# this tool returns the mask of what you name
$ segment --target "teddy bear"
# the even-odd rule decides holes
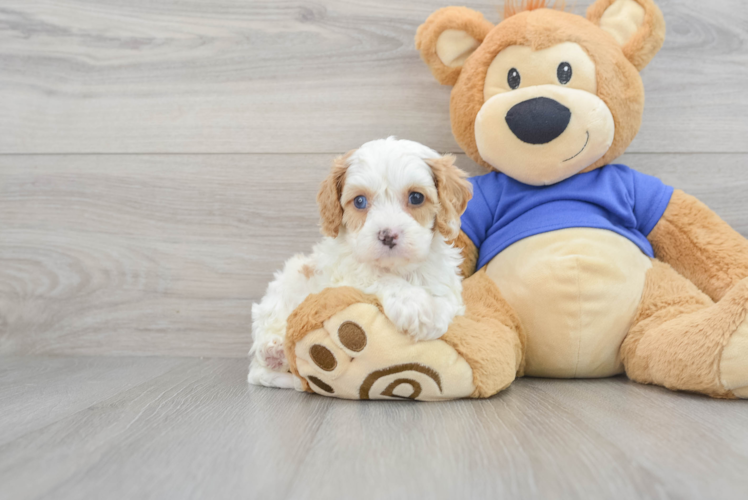
[[[662,47],[666,28],[662,13],[652,0],[597,0],[582,17],[537,0],[506,4],[503,21],[494,26],[479,13],[465,7],[446,7],[435,12],[417,29],[416,47],[438,82],[452,87],[450,105],[451,128],[460,147],[488,173],[471,179],[475,193],[462,217],[462,230],[453,243],[462,250],[466,314],[457,317],[441,339],[418,343],[395,329],[375,299],[351,288],[331,288],[309,298],[289,317],[285,353],[302,389],[324,395],[352,399],[394,399],[433,400],[491,396],[508,387],[517,377],[590,378],[626,374],[632,381],[721,398],[748,398],[748,241],[694,197],[624,165],[611,163],[626,150],[639,130],[644,108],[644,89],[639,73]],[[309,353],[319,352],[321,345],[334,363],[322,363]]]

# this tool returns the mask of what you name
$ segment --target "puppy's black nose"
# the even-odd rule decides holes
[[[510,129],[519,140],[531,144],[545,144],[554,140],[566,130],[571,118],[571,111],[560,103],[552,99],[544,97],[538,97],[517,104],[510,109],[505,118]]]
[[[383,245],[387,246],[391,249],[395,247],[397,243],[398,235],[393,233],[388,229],[379,232],[378,237],[380,241]]]

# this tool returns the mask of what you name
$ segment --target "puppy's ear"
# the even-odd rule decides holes
[[[349,159],[353,152],[352,151],[335,159],[329,175],[321,184],[317,197],[317,201],[320,212],[320,224],[322,234],[329,237],[337,237],[342,224],[343,214],[343,208],[340,201]]]
[[[587,11],[587,19],[612,35],[621,46],[627,59],[640,71],[647,65],[663,45],[666,30],[664,18],[662,13],[653,0],[597,0]]]
[[[458,78],[465,60],[478,48],[488,33],[495,26],[483,18],[482,13],[463,7],[445,7],[435,12],[418,28],[415,40],[416,47],[420,52],[422,58],[429,67],[437,81],[444,85],[454,85]]]
[[[439,158],[425,160],[432,170],[434,177],[439,199],[439,210],[436,216],[436,228],[448,240],[453,240],[459,235],[460,225],[460,217],[467,207],[468,202],[472,197],[472,184],[467,180],[468,174],[454,165],[455,157],[451,155],[446,155]]]

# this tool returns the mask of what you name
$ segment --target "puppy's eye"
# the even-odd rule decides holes
[[[409,203],[412,205],[416,206],[421,204],[424,202],[425,198],[423,194],[419,192],[412,192],[409,196]]]
[[[516,89],[520,86],[521,78],[520,74],[516,68],[511,68],[508,73],[507,81],[510,88],[512,89]]]
[[[570,64],[566,62],[562,62],[557,69],[557,76],[559,81],[562,85],[566,85],[571,80],[572,76],[572,68]]]
[[[357,196],[354,200],[354,206],[358,209],[363,209],[367,207],[367,198],[364,196]]]

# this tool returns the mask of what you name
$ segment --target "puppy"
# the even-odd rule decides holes
[[[472,185],[466,180],[467,174],[453,165],[454,156],[441,156],[432,149],[415,142],[391,138],[369,142],[335,161],[329,176],[322,184],[317,198],[321,215],[321,230],[325,237],[314,247],[311,255],[297,255],[286,262],[283,271],[276,274],[261,302],[253,305],[251,362],[248,381],[253,384],[285,388],[294,388],[294,378],[289,372],[283,348],[287,317],[310,294],[319,292],[328,287],[351,286],[378,298],[387,316],[399,330],[418,340],[436,339],[445,333],[454,316],[464,314],[460,271],[461,253],[450,243],[459,233],[460,217],[472,195]]]

